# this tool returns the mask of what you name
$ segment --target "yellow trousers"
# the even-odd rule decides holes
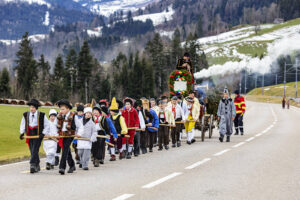
[[[188,132],[193,131],[191,130],[195,127],[195,123],[197,123],[192,121],[193,120],[195,119],[191,118],[193,117],[189,115],[188,118],[188,120],[186,121],[184,125],[185,125],[185,129],[187,133]],[[191,121],[187,121],[190,120],[191,120]]]

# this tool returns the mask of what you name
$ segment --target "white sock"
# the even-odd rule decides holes
[[[194,139],[195,131],[196,130],[192,129],[191,134],[191,140]]]
[[[126,144],[123,144],[121,150],[122,153],[125,149],[126,151]]]
[[[190,131],[188,132],[187,133],[187,141],[191,142],[191,131]]]
[[[111,155],[115,155],[115,148],[113,146],[111,149],[110,147]]]
[[[131,145],[129,145],[128,150],[129,153],[133,152],[132,151],[133,146]]]

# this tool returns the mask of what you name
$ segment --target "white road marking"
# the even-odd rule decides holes
[[[185,168],[186,169],[192,169],[207,162],[211,160],[211,158],[206,158],[201,161],[195,163]]]
[[[258,133],[260,134],[257,134],[254,136],[258,137],[262,135],[262,133]]]
[[[177,172],[173,173],[167,176],[157,180],[146,185],[142,186],[142,188],[147,189],[154,187],[157,185],[158,185],[166,181],[182,174],[181,172]]]
[[[254,140],[252,139],[256,139],[253,137],[251,137],[246,140],[248,142]]]
[[[233,146],[232,147],[236,148],[243,145],[244,143],[245,145],[245,142],[241,142]]]
[[[135,195],[133,194],[124,194],[120,196],[113,199],[114,200],[124,200],[129,198]]]
[[[219,156],[229,151],[230,151],[230,149],[226,149],[224,150],[219,152],[213,155],[215,156]]]

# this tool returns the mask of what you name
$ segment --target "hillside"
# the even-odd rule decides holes
[[[208,70],[203,70],[195,74],[197,78],[209,77],[215,75],[221,75],[238,72],[242,70],[246,70],[252,73],[266,73],[270,72],[271,66],[281,55],[288,55],[299,49],[300,51],[300,37],[299,33],[300,29],[300,18],[291,20],[281,24],[267,24],[256,26],[251,26],[247,25],[233,28],[233,30],[215,36],[199,38],[197,43],[201,44],[203,49],[207,56],[210,67]]]

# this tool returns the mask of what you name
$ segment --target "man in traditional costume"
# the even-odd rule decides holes
[[[200,107],[199,107],[194,103],[194,99],[190,97],[188,97],[185,99],[187,103],[188,112],[186,113],[185,120],[186,118],[185,125],[185,129],[187,136],[187,144],[189,144],[189,145],[195,142],[196,140],[194,139],[195,131],[195,125],[197,120],[198,120],[200,112]]]
[[[128,130],[128,135],[130,136],[128,140],[128,151],[126,157],[127,159],[131,159],[131,156],[133,148],[134,141],[135,129],[138,129],[139,127],[139,119],[137,111],[133,107],[133,103],[132,99],[128,98],[126,98],[125,100],[124,98],[125,108],[122,113],[123,118],[124,117]],[[126,138],[123,138],[122,145],[124,150],[125,147],[126,149]]]
[[[25,134],[28,136],[38,136],[38,138],[28,139],[26,139],[26,143],[28,144],[30,151],[31,155],[30,162],[30,173],[35,173],[39,171],[40,171],[40,167],[39,150],[44,136],[49,130],[49,125],[48,120],[44,113],[43,112],[39,112],[38,109],[40,106],[39,100],[33,99],[32,100],[28,102],[29,110],[28,112],[23,113],[23,115],[20,127],[20,139],[23,140]]]
[[[120,113],[120,109],[122,108],[122,105],[117,103],[117,101],[115,97],[112,100],[110,108],[111,120],[112,120],[117,133],[118,133],[118,138],[111,136],[110,143],[114,144],[119,150],[119,159],[123,159],[125,156],[124,152],[126,148],[126,144],[124,149],[122,144],[123,140],[128,131],[124,118]],[[115,153],[115,147],[110,147],[111,158],[110,161],[114,161],[116,160]]]
[[[227,88],[224,89],[223,97],[220,101],[219,103],[217,115],[218,115],[218,120],[221,122],[219,123],[220,139],[219,137],[220,142],[223,142],[224,137],[226,134],[226,142],[230,142],[230,137],[233,131],[232,129],[233,127],[233,122],[236,115],[236,111],[235,106],[233,101],[229,96],[229,92]]]
[[[57,148],[57,144],[58,142],[55,138],[49,139],[44,139],[43,143],[43,147],[46,154],[46,170],[54,169],[55,159],[56,152]],[[49,112],[49,130],[45,135],[45,136],[54,137],[58,136],[57,123],[57,118],[56,120],[57,115],[57,111],[55,109],[51,109]]]
[[[172,142],[172,146],[173,148],[177,146],[178,147],[182,146],[181,145],[180,138],[180,134],[182,127],[182,121],[184,124],[185,120],[185,117],[184,112],[180,105],[177,102],[178,98],[177,96],[173,96],[171,101],[171,105],[170,105],[169,109],[171,109],[174,119],[175,119],[176,127],[172,128],[171,132]]]
[[[59,166],[59,173],[64,176],[66,167],[66,162],[68,162],[69,168],[68,173],[72,173],[76,170],[75,163],[72,157],[70,146],[72,142],[75,135],[76,129],[75,118],[74,120],[75,113],[70,111],[72,108],[72,106],[68,100],[64,99],[62,99],[57,103],[60,109],[60,112],[57,117],[58,122],[57,126],[59,134],[62,138],[59,139],[59,144],[62,149],[62,154]]]

